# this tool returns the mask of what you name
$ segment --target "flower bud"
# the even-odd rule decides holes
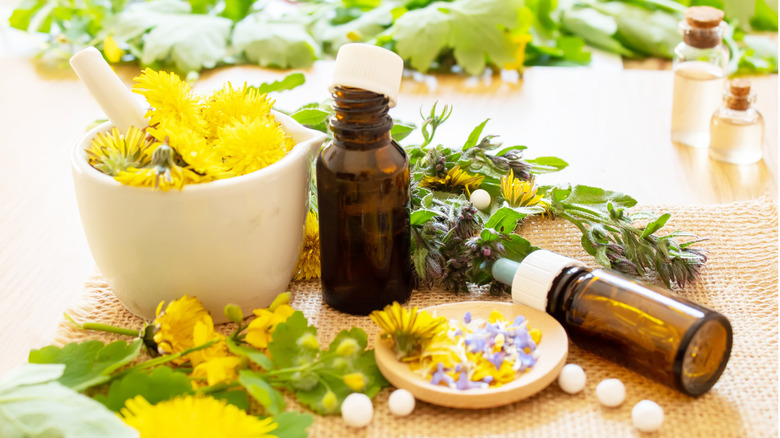
[[[358,343],[355,339],[351,338],[346,338],[341,341],[336,350],[336,353],[341,356],[347,357],[356,354],[360,347]]]
[[[322,403],[323,407],[326,412],[335,412],[338,407],[338,399],[335,393],[329,390],[322,398]]]
[[[291,292],[285,292],[278,295],[271,304],[268,309],[270,312],[274,312],[279,305],[289,304],[291,297]]]
[[[240,323],[243,319],[243,314],[242,309],[238,306],[234,304],[227,304],[224,309],[224,313],[228,320],[235,323]]]
[[[311,350],[319,350],[319,344],[317,338],[312,333],[307,333],[298,338],[297,343],[298,346]]]
[[[357,392],[363,390],[366,384],[366,379],[363,374],[358,372],[359,373],[351,373],[344,376],[343,379],[344,383],[351,389]]]

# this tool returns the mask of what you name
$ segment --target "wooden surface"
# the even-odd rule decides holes
[[[466,312],[470,312],[474,321],[482,319],[486,323],[492,311],[499,311],[507,321],[512,321],[519,316],[525,316],[529,329],[540,329],[543,337],[537,347],[538,359],[534,366],[510,383],[501,386],[482,389],[459,390],[440,385],[432,385],[430,381],[411,371],[408,364],[398,361],[389,342],[378,341],[375,347],[376,362],[382,374],[394,387],[405,389],[412,393],[416,399],[441,406],[465,409],[479,409],[503,406],[528,398],[541,391],[556,380],[565,364],[568,353],[568,338],[564,329],[555,318],[545,312],[524,305],[491,301],[468,301],[438,305],[423,309],[451,320],[461,321]]]
[[[564,158],[571,166],[558,174],[540,176],[539,184],[571,182],[618,189],[634,196],[642,203],[717,203],[755,198],[766,192],[777,198],[777,75],[754,79],[759,108],[767,121],[765,159],[756,165],[736,166],[709,161],[706,151],[672,145],[669,138],[672,77],[670,72],[580,68],[576,69],[529,68],[523,81],[503,81],[498,77],[408,77],[404,81],[398,107],[391,111],[396,118],[417,123],[421,106],[426,110],[435,102],[455,105],[451,119],[440,129],[438,140],[456,146],[462,145],[472,128],[487,117],[491,119],[484,133],[498,134],[506,144],[526,144],[528,157],[555,155]],[[23,36],[0,25],[0,244],[0,330],[3,348],[0,354],[0,376],[25,361],[28,350],[49,344],[63,311],[76,300],[89,273],[96,271],[82,231],[74,196],[68,158],[70,149],[89,123],[103,117],[97,105],[69,69],[52,69],[32,59],[34,48]],[[281,109],[294,109],[297,105],[326,98],[331,63],[321,63],[309,71],[305,87],[275,96]],[[204,91],[219,87],[224,80],[259,82],[280,78],[284,73],[246,67],[207,72],[195,88]],[[127,84],[139,70],[132,66],[117,69]]]

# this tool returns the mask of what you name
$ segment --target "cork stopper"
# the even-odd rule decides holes
[[[683,39],[686,44],[692,47],[702,49],[714,48],[721,43],[724,27],[722,23],[724,15],[723,11],[709,6],[688,7],[685,14],[685,20],[680,25],[683,35]]]
[[[746,79],[735,79],[730,81],[728,90],[726,94],[726,106],[730,109],[743,111],[749,109],[754,99],[754,95],[751,94],[751,82]]]
[[[694,7],[691,7],[686,10],[685,15],[686,20],[691,27],[702,29],[709,29],[717,27],[720,24],[724,17],[724,12],[716,8],[705,6],[698,6]]]

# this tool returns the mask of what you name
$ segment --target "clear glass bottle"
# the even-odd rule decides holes
[[[674,74],[671,137],[673,142],[695,147],[707,147],[709,143],[709,125],[712,112],[719,107],[721,94],[725,83],[728,52],[722,45],[722,39],[726,26],[722,21],[724,12],[711,7],[699,6],[686,9],[686,19],[680,23],[680,29],[684,39],[674,50],[673,70]]]
[[[751,106],[756,100],[755,93],[751,93],[751,84],[749,80],[743,79],[736,79],[731,81],[728,88],[723,94],[723,106],[712,115],[710,129],[710,157],[716,160],[737,164],[748,164],[756,162],[762,159],[764,139],[764,119],[760,112]]]
[[[352,314],[365,315],[395,301],[404,302],[409,299],[413,286],[410,253],[409,167],[406,152],[389,136],[393,122],[387,111],[394,104],[401,80],[403,61],[393,52],[366,44],[348,44],[341,48],[337,56],[332,93],[335,116],[329,121],[334,140],[321,151],[317,161],[317,178],[321,257],[321,281],[324,300],[335,309]]]
[[[533,252],[520,263],[505,259],[498,260],[493,267],[493,275],[499,281],[512,285],[513,300],[548,312],[563,325],[572,341],[579,346],[691,396],[698,396],[709,390],[716,382],[725,368],[732,347],[732,331],[730,323],[722,314],[678,296],[667,290],[637,282],[610,270],[585,268],[580,262],[548,251],[539,250]]]

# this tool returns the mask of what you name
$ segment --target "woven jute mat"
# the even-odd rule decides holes
[[[384,389],[374,400],[374,420],[366,429],[347,429],[340,417],[317,417],[309,432],[312,437],[389,436],[489,436],[592,437],[645,436],[632,427],[631,408],[641,399],[650,399],[661,405],[666,413],[661,431],[646,436],[663,437],[766,437],[778,435],[777,325],[778,307],[778,216],[776,203],[767,196],[758,200],[715,206],[656,206],[648,209],[673,213],[667,228],[690,231],[709,240],[698,245],[708,250],[709,259],[700,280],[677,293],[726,314],[733,326],[734,340],[731,358],[719,382],[706,394],[695,400],[570,344],[568,363],[580,364],[588,375],[585,391],[575,395],[565,394],[555,383],[531,398],[503,407],[480,410],[456,410],[420,402],[412,415],[400,419],[391,415],[386,402],[392,388]],[[318,282],[297,282],[290,285],[293,296],[292,307],[302,311],[317,328],[321,343],[328,343],[340,330],[356,326],[368,332],[370,347],[376,342],[378,331],[368,317],[349,316],[335,311],[322,302]],[[139,329],[143,322],[124,309],[98,275],[89,280],[82,300],[69,312],[78,320],[88,320]],[[580,232],[563,221],[530,220],[518,231],[535,245],[594,264],[579,244]],[[468,300],[494,300],[509,301],[509,297],[495,298],[482,291],[456,295],[440,290],[414,292],[409,305],[424,306]],[[605,378],[618,378],[626,384],[626,401],[618,408],[602,408],[595,396],[595,386]],[[75,330],[63,321],[55,342],[62,343],[91,339],[115,340],[113,336]],[[287,408],[300,411],[306,410],[292,401]]]

